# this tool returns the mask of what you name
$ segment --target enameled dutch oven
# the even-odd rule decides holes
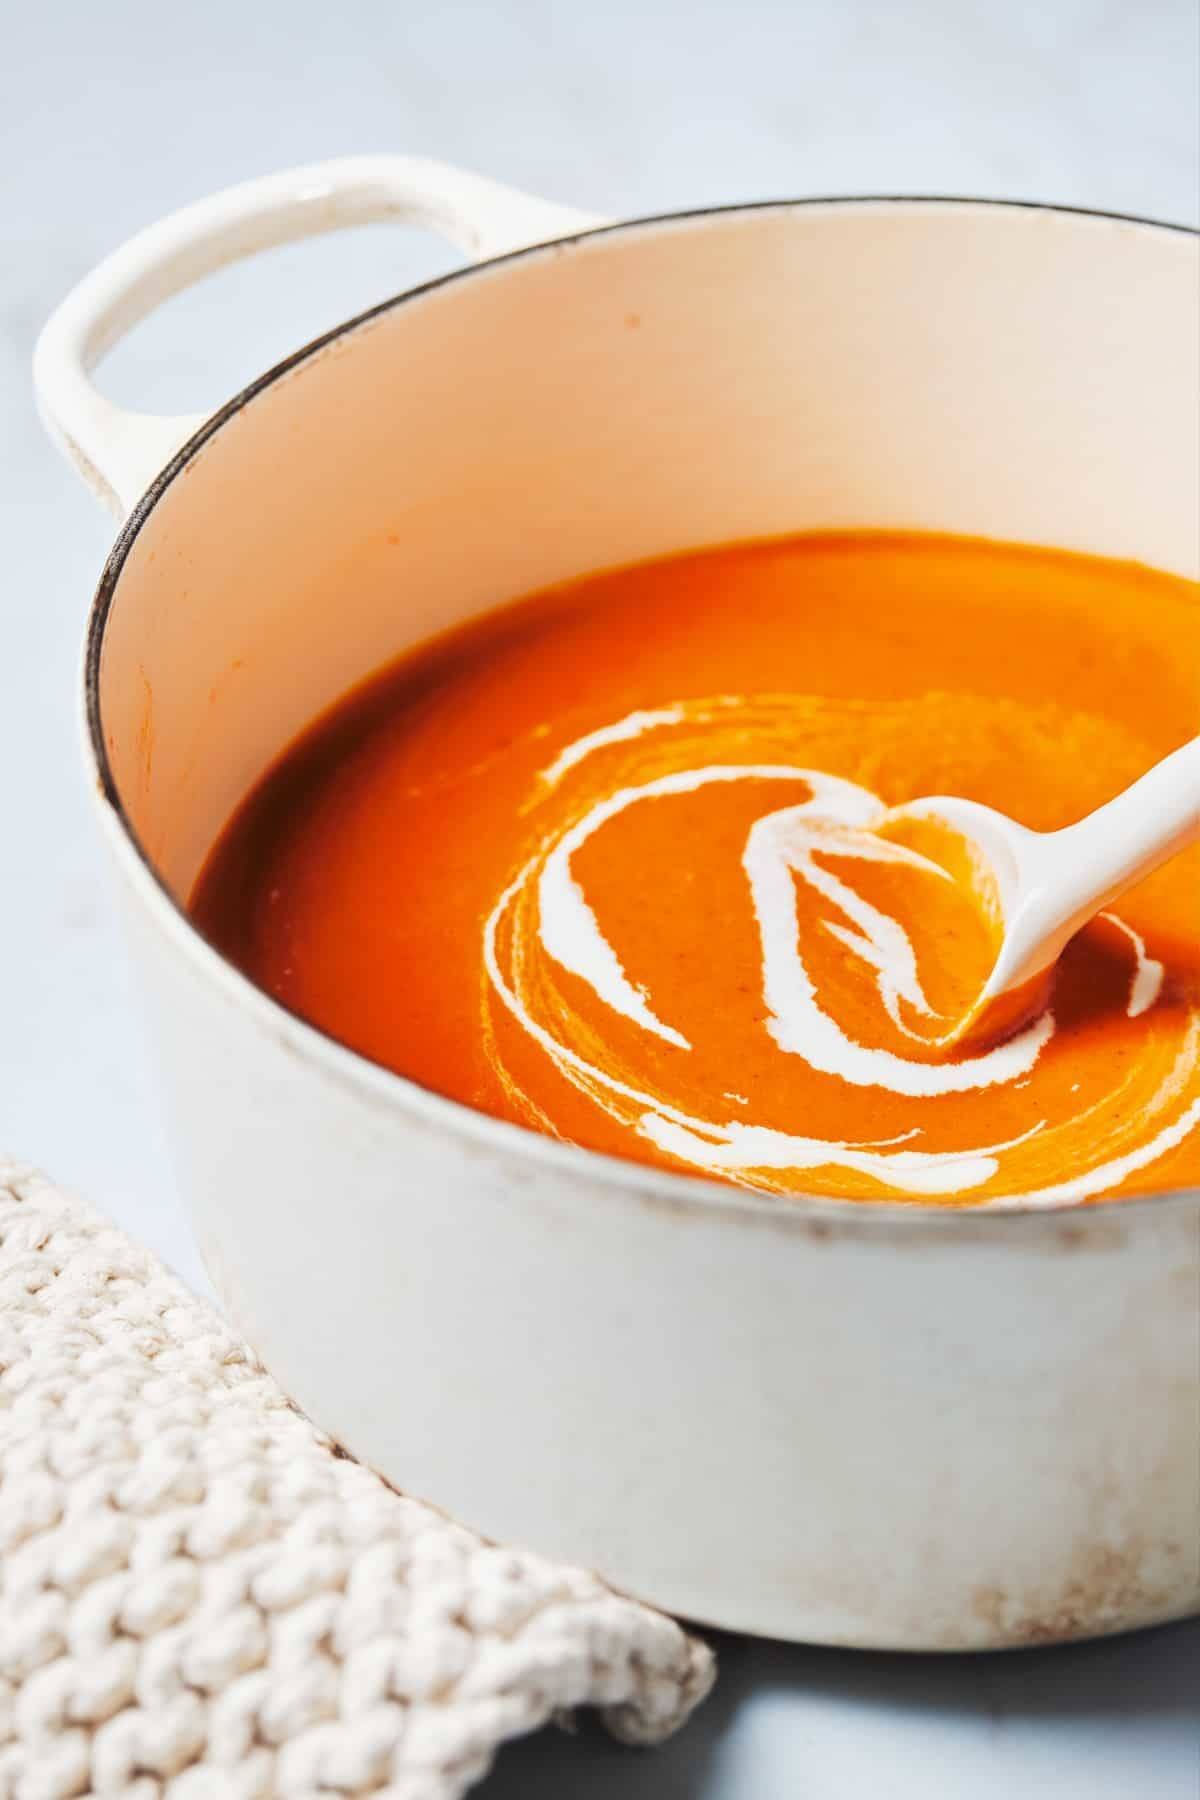
[[[1172,227],[1047,207],[919,198],[781,202],[608,225],[428,162],[384,156],[309,168],[234,189],[143,232],[82,283],[48,325],[36,353],[39,399],[53,434],[126,519],[94,602],[86,661],[87,756],[143,967],[200,1244],[230,1314],[299,1403],[359,1457],[488,1534],[591,1564],[621,1587],[694,1619],[790,1639],[919,1649],[1011,1645],[1109,1631],[1188,1613],[1200,1603],[1200,1193],[1031,1212],[778,1201],[588,1153],[477,1114],[372,1065],[281,1009],[202,941],[183,909],[203,856],[252,781],[314,714],[404,647],[504,599],[581,572],[691,546],[823,526],[936,528],[1081,549],[1195,575],[1198,556],[1197,240]],[[377,307],[279,365],[209,419],[149,419],[118,410],[89,384],[96,359],[159,301],[228,259],[290,238],[383,217],[436,226],[483,262]]]

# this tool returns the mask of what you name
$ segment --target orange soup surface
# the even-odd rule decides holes
[[[946,1056],[936,1044],[991,967],[995,927],[918,840],[876,831],[887,808],[940,792],[988,803],[1035,829],[1061,828],[1111,797],[1200,728],[1200,605],[1195,584],[1126,564],[967,539],[868,533],[811,535],[693,553],[585,578],[505,607],[406,655],[325,715],[260,782],[219,840],[192,897],[195,921],[220,949],[280,1002],[368,1057],[479,1110],[588,1147],[773,1193],[944,1204],[1076,1202],[1200,1183],[1200,851],[1183,853],[1087,927],[1062,956],[1046,1006],[1004,1042]]]

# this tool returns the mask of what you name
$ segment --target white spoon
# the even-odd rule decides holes
[[[1073,825],[1053,832],[1037,832],[982,804],[946,796],[924,798],[896,808],[891,817],[928,819],[946,824],[978,851],[992,880],[1003,933],[996,961],[977,1002],[944,1042],[958,1045],[1011,1032],[1042,1003],[1053,966],[1073,934],[1117,897],[1189,845],[1200,840],[1200,736],[1165,758],[1117,797]]]

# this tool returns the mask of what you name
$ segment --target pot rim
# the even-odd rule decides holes
[[[104,565],[88,614],[83,659],[84,740],[102,813],[129,877],[176,946],[191,960],[197,973],[215,979],[231,1001],[246,1007],[285,1047],[366,1098],[391,1110],[397,1102],[432,1126],[456,1131],[477,1145],[528,1158],[565,1177],[580,1176],[673,1211],[702,1210],[811,1235],[920,1234],[959,1237],[965,1231],[992,1239],[997,1226],[1010,1240],[1014,1219],[1061,1234],[1066,1218],[1083,1224],[1200,1207],[1200,1188],[1191,1188],[1027,1207],[1015,1196],[978,1204],[866,1201],[821,1195],[780,1196],[745,1189],[570,1144],[480,1111],[383,1066],[305,1019],[260,988],[204,936],[166,884],[125,809],[108,756],[101,717],[100,674],[105,633],[123,569],[141,529],[167,490],[223,426],[271,387],[337,342],[406,304],[503,265],[561,253],[584,240],[741,214],[896,207],[971,212],[979,209],[1047,214],[1200,240],[1199,228],[1141,216],[1046,202],[965,196],[872,194],[806,197],[722,204],[614,221],[458,268],[382,300],[323,332],[260,374],[214,411],[162,469],[124,520]]]

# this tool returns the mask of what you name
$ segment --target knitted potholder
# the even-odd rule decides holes
[[[0,1798],[16,1800],[92,1795],[193,1800],[372,1794],[400,1800],[455,1800],[486,1772],[499,1744],[577,1706],[597,1705],[618,1737],[645,1744],[669,1735],[710,1688],[712,1654],[671,1620],[617,1595],[590,1573],[491,1544],[389,1486],[336,1449],[297,1411],[220,1317],[129,1238],[29,1169],[0,1159]]]

